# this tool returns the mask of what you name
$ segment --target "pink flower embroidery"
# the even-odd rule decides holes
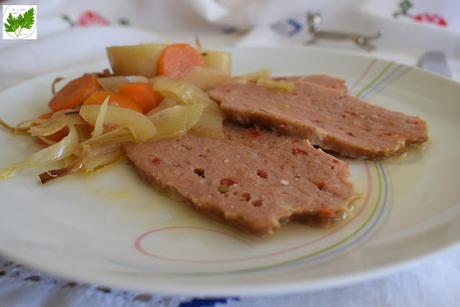
[[[96,12],[89,10],[87,10],[80,15],[76,22],[76,25],[83,27],[85,27],[93,25],[98,25],[107,26],[111,23],[108,20]]]
[[[413,19],[417,22],[422,23],[429,23],[444,27],[446,27],[447,23],[446,19],[442,16],[437,14],[429,13],[421,13],[414,16],[413,15]]]
[[[398,5],[399,9],[393,13],[393,17],[405,16],[411,18],[416,22],[421,23],[430,23],[439,26],[443,27],[447,27],[448,23],[446,19],[442,16],[438,14],[434,13],[427,13],[429,12],[414,14],[410,13],[414,5],[411,1],[407,0],[402,0]]]

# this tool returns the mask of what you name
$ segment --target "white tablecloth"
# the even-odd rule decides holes
[[[426,0],[410,1],[342,0],[338,1],[264,0],[245,1],[241,0],[133,1],[114,0],[84,1],[47,0],[43,1],[7,1],[1,4],[38,4],[38,40],[0,40],[0,90],[44,73],[104,58],[105,46],[138,43],[152,41],[193,41],[195,34],[199,33],[203,43],[208,46],[301,46],[308,38],[305,22],[305,11],[319,11],[324,15],[324,28],[372,33],[379,29],[384,35],[376,42],[377,48],[370,55],[414,65],[426,50],[443,50],[446,54],[455,80],[460,80],[460,3],[455,0],[430,1]],[[0,306],[179,306],[257,306],[458,306],[460,299],[460,246],[419,263],[408,270],[379,279],[335,289],[275,297],[204,299],[181,297],[166,297],[150,293],[137,293],[105,288],[101,285],[78,284],[29,270],[0,257]],[[320,41],[317,45],[362,53],[366,52],[347,42]],[[409,2],[413,7],[401,15],[400,2]],[[447,19],[447,27],[436,23],[435,15]],[[394,12],[399,12],[400,17],[393,17]]]

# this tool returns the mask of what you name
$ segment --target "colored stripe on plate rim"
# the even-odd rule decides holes
[[[314,240],[303,242],[290,247],[260,255],[246,257],[219,259],[191,259],[179,257],[164,256],[147,250],[143,247],[142,241],[152,234],[156,234],[160,232],[181,229],[187,229],[191,231],[206,231],[220,235],[218,236],[225,235],[231,239],[240,241],[252,248],[252,244],[241,238],[236,237],[235,234],[211,228],[192,226],[184,226],[186,225],[163,227],[150,230],[140,235],[135,241],[135,248],[142,254],[161,260],[177,262],[194,263],[225,263],[246,261],[265,258],[287,253],[303,248],[328,238],[349,224],[361,215],[368,206],[371,196],[373,188],[373,182],[369,167],[369,163],[365,161],[365,166],[368,185],[367,184],[365,199],[358,212],[352,217],[336,227],[330,229],[326,234],[314,239]],[[295,259],[305,258],[302,256]]]
[[[267,269],[282,267],[286,265],[302,264],[315,265],[330,259],[357,246],[370,236],[385,215],[386,209],[388,207],[389,191],[388,179],[383,166],[380,162],[371,162],[365,161],[366,164],[373,164],[378,184],[377,183],[378,190],[376,200],[370,214],[362,224],[351,234],[345,238],[326,247],[308,254],[285,261],[244,269],[231,270],[222,272],[208,272],[204,271],[196,272],[184,272],[180,273],[168,272],[160,272],[148,266],[131,263],[117,259],[111,258],[106,260],[125,269],[129,269],[131,274],[135,271],[140,274],[157,275],[169,276],[180,275],[186,276],[203,275],[203,276],[224,274],[229,273],[241,273],[254,272]]]

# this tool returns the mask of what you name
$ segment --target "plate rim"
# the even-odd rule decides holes
[[[88,278],[82,277],[78,274],[73,275],[49,268],[41,267],[19,256],[13,256],[6,252],[0,246],[0,256],[6,256],[11,261],[17,262],[26,267],[45,274],[52,275],[52,277],[76,281],[82,283],[87,283],[110,287],[118,289],[139,292],[141,291],[152,292],[163,295],[177,295],[213,298],[225,296],[255,297],[263,295],[267,296],[291,294],[303,292],[311,292],[338,288],[344,286],[349,286],[364,282],[386,277],[394,273],[400,272],[411,268],[456,248],[460,247],[460,239],[454,244],[445,243],[442,247],[417,256],[411,257],[402,261],[382,265],[374,269],[362,270],[349,274],[340,274],[334,277],[315,280],[312,284],[307,281],[276,283],[272,284],[273,288],[267,289],[266,285],[254,285],[250,288],[242,288],[238,286],[219,288],[202,289],[202,286],[192,286],[178,290],[167,286],[163,287],[159,286],[154,289],[150,287],[137,286],[133,284],[119,283],[113,280],[108,281],[98,278]]]

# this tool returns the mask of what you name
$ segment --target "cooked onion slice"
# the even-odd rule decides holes
[[[154,114],[149,117],[155,125],[158,131],[154,138],[156,140],[167,138],[178,137],[183,135],[199,121],[203,113],[204,105],[200,104],[192,104],[188,105],[177,105],[163,110]]]
[[[40,124],[32,127],[28,130],[29,134],[33,136],[48,136],[53,134],[59,131],[67,126],[74,125],[72,126],[78,125],[82,125],[86,124],[78,114],[74,114],[68,115],[63,114],[56,116],[54,116]]]
[[[284,80],[274,80],[266,78],[261,78],[257,80],[256,85],[260,86],[280,92],[285,92],[289,93],[294,91],[295,89],[295,84],[292,82]]]
[[[159,112],[163,110],[177,105],[182,105],[174,99],[170,98],[164,98],[160,104],[156,107],[147,113],[146,116],[149,117],[154,114]]]
[[[88,173],[96,171],[102,168],[119,160],[123,155],[123,151],[120,144],[116,144],[112,146],[107,146],[100,148],[92,149],[88,156],[83,164],[83,170]]]
[[[224,139],[223,124],[224,117],[222,112],[217,104],[212,101],[205,106],[202,114],[200,118],[190,131],[195,134],[200,136]]]
[[[177,100],[183,104],[188,105],[200,105],[204,108],[200,118],[196,123],[191,130],[191,132],[204,136],[223,138],[224,135],[223,130],[223,121],[224,117],[218,105],[212,100],[209,97],[203,90],[194,85],[181,80],[173,80],[163,77],[159,77],[154,79],[154,88],[168,99]],[[149,116],[152,118],[153,114]]]
[[[154,89],[165,97],[167,98],[171,98],[181,103],[186,104],[196,103],[204,101],[210,100],[207,94],[198,87],[190,83],[184,81],[178,80],[173,80],[166,77],[161,76],[161,77],[152,78]]]
[[[37,136],[40,141],[47,145],[52,145],[56,143],[56,141],[49,140],[47,137],[39,136]]]
[[[0,169],[0,179],[5,179],[15,175],[16,172],[22,169],[33,167],[42,167],[48,164],[62,159],[71,155],[75,151],[78,146],[78,132],[74,126],[69,126],[69,134],[57,143],[50,146],[29,156],[26,160],[8,167]]]
[[[49,170],[40,174],[39,175],[40,181],[43,185],[55,179],[59,178],[76,173],[81,170],[81,169],[83,165],[83,161],[79,159],[80,160],[76,160],[70,165],[62,168]]]
[[[39,177],[42,184],[44,184],[52,180],[76,173],[83,169],[87,173],[91,173],[117,161],[123,156],[123,151],[120,143],[107,144],[97,144],[92,147],[85,143],[81,143],[79,148],[75,152],[75,156],[68,166],[62,168],[49,170],[40,174]]]
[[[104,131],[104,123],[109,100],[110,98],[111,97],[107,96],[101,106],[98,114],[96,118],[96,122],[95,123],[94,128],[91,134],[92,137],[96,137],[102,135]]]
[[[84,163],[88,157],[91,147],[85,144],[80,143],[79,147],[74,151],[72,156],[64,159],[61,161],[69,160],[67,166],[57,169],[48,170],[40,174],[39,175],[40,180],[43,185],[50,181],[59,178],[79,172],[82,168]]]
[[[8,132],[20,135],[29,134],[29,129],[34,126],[44,123],[47,120],[41,119],[27,120],[22,122],[15,126],[12,126],[7,123],[1,119],[0,120],[0,127],[1,127]]]
[[[144,76],[113,76],[109,77],[101,77],[97,79],[97,80],[103,89],[109,91],[117,91],[120,85],[126,83],[148,83],[149,80]]]
[[[91,146],[105,145],[114,144],[121,144],[135,141],[132,134],[128,128],[117,128],[109,132],[103,134],[97,137],[93,137],[81,143],[83,144]]]
[[[217,70],[205,67],[197,66],[192,69],[191,72],[186,75],[182,80],[189,83],[193,84],[202,89],[205,90],[218,86],[230,80],[230,75]]]
[[[105,124],[113,125],[121,128],[124,127],[129,129],[137,142],[143,142],[153,137],[156,132],[156,128],[150,119],[143,114],[126,108],[122,108],[114,106],[108,106],[106,111],[105,120]],[[95,124],[97,116],[99,113],[101,106],[97,105],[83,105],[80,110],[80,116],[82,116],[85,121],[92,125]]]
[[[30,156],[27,160],[32,164],[43,165],[47,163],[56,161],[71,155],[74,150],[78,147],[78,133],[75,127],[72,125],[68,127],[70,133],[59,142],[36,153]]]
[[[56,78],[55,78],[51,85],[51,91],[53,95],[53,97],[56,93],[57,92],[55,87],[57,86],[55,85],[64,79],[63,77],[58,77]]]
[[[224,132],[222,123],[224,119],[224,117],[218,105],[213,101],[209,97],[205,92],[198,87],[185,81],[177,80],[172,80],[165,77],[159,77],[154,79],[154,88],[166,97],[164,102],[168,102],[168,99],[173,101],[176,100],[184,105],[189,106],[197,105],[203,107],[198,119],[193,127],[187,128],[189,126],[175,122],[175,130],[171,128],[171,131],[177,131],[178,136],[184,133],[181,129],[191,129],[191,132],[199,135],[219,138],[223,138]],[[154,120],[157,109],[156,109],[148,116]],[[179,117],[179,120],[183,120],[184,117]],[[177,135],[171,132],[172,137]],[[178,108],[176,112],[180,112]],[[169,124],[172,125],[170,120]],[[166,111],[164,110],[159,113]]]
[[[272,74],[270,70],[266,69],[262,69],[251,73],[240,75],[233,77],[232,80],[236,82],[240,82],[257,81],[257,80],[263,78],[267,78],[265,79],[271,78]]]
[[[8,132],[12,133],[16,133],[15,132],[16,127],[10,125],[6,122],[4,120],[0,119],[0,127],[1,127]]]

